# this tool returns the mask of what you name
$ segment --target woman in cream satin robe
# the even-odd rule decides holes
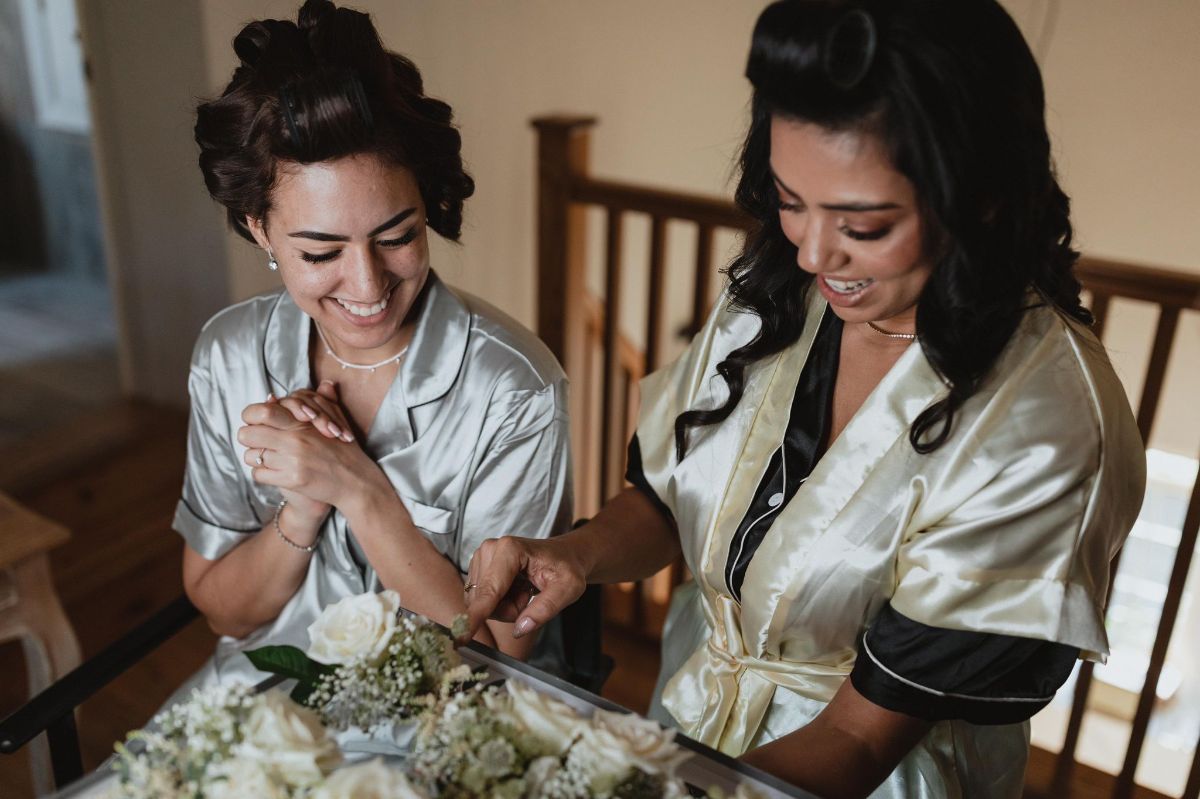
[[[1080,303],[1066,199],[1053,176],[1039,71],[1014,22],[994,0],[781,0],[759,16],[747,71],[755,91],[736,199],[758,223],[731,268],[728,291],[680,359],[642,381],[638,431],[630,447],[628,487],[579,530],[549,542],[507,538],[481,544],[470,566],[471,620],[514,619],[516,635],[538,628],[591,583],[640,579],[682,553],[695,580],[677,591],[664,633],[662,670],[651,714],[700,741],[824,796],[930,797],[1020,797],[1028,744],[1028,718],[1051,699],[1079,657],[1102,659],[1107,652],[1103,610],[1113,558],[1136,518],[1144,487],[1144,452],[1126,397]]]
[[[430,267],[429,231],[457,241],[473,181],[463,169],[460,138],[448,105],[424,94],[420,73],[407,58],[385,51],[368,15],[309,0],[296,21],[266,20],[249,23],[233,43],[241,63],[221,97],[200,105],[195,130],[206,185],[239,233],[262,248],[264,262],[281,277],[284,289],[247,300],[217,314],[200,333],[190,370],[191,419],[185,482],[173,525],[185,540],[184,587],[221,638],[215,655],[193,681],[256,682],[263,679],[241,652],[268,644],[308,645],[307,626],[331,603],[361,592],[395,589],[405,607],[447,625],[465,609],[463,576],[475,547],[485,538],[511,529],[547,537],[568,529],[572,511],[566,377],[546,347],[531,333],[486,302],[449,288]],[[500,624],[479,631],[478,639],[524,659],[532,642],[517,641]],[[538,655],[541,666],[560,669],[561,640],[550,634]]]
[[[998,634],[1065,644],[1095,660],[1109,651],[1102,620],[1110,562],[1135,518],[1142,497],[1141,443],[1121,385],[1092,334],[1044,304],[1027,313],[988,381],[955,418],[956,435],[930,455],[915,454],[906,437],[913,419],[946,389],[919,347],[910,345],[771,523],[734,596],[727,577],[728,557],[761,478],[784,436],[797,384],[828,304],[811,290],[805,329],[795,344],[750,368],[735,419],[696,431],[683,461],[675,460],[672,420],[688,408],[718,405],[715,365],[756,332],[756,318],[719,309],[679,361],[643,380],[638,432],[645,483],[670,510],[679,528],[684,557],[695,580],[676,592],[664,637],[662,670],[653,715],[712,747],[736,756],[803,726],[825,707],[855,667],[870,681],[911,656],[862,650],[863,632],[885,607],[930,628]],[[1027,725],[1009,722],[1043,707],[1057,686],[1048,692],[978,693],[988,724],[942,718],[892,773],[885,796],[978,796],[1019,795],[1026,757]],[[927,685],[929,703],[946,702]],[[942,644],[937,635],[924,639],[932,647]],[[888,689],[868,682],[863,691]]]

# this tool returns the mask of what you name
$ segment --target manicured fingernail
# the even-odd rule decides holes
[[[321,385],[329,384],[331,385],[334,383],[331,379],[325,379],[321,381]]]
[[[317,417],[317,413],[307,406],[302,406],[302,412],[311,419],[315,419]]]
[[[330,422],[328,426],[329,431],[332,432],[335,437],[341,437],[342,433],[341,429],[336,425],[334,423]]]
[[[521,638],[532,630],[534,623],[532,619],[528,617],[522,617],[516,624],[513,633],[513,638]]]
[[[273,393],[273,392],[268,394],[267,398],[267,402],[272,402],[276,399]]]
[[[343,431],[341,435],[342,440],[348,443],[354,442],[354,438],[351,433],[347,431]]]

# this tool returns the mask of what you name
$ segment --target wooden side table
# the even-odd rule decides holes
[[[49,551],[70,539],[69,529],[30,511],[0,491],[0,641],[19,639],[22,643],[28,676],[30,696],[34,696],[80,664],[81,656],[78,640],[62,606],[52,580],[48,558]],[[47,744],[43,733],[29,746],[34,788],[38,796],[54,791]]]

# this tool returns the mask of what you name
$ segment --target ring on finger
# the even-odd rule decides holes
[[[258,466],[263,466],[265,457],[266,448],[262,448],[258,454],[255,459],[255,464]]]

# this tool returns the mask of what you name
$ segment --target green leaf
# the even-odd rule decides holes
[[[252,664],[259,670],[297,680],[302,684],[313,684],[321,675],[333,672],[335,667],[313,661],[299,648],[287,645],[274,645],[244,652]]]
[[[308,706],[308,699],[316,688],[315,680],[310,682],[298,681],[289,695],[291,699],[299,704]]]

